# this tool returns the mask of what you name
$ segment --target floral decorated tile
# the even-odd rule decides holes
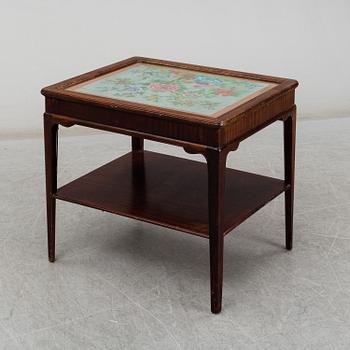
[[[212,117],[216,117],[225,111],[233,108],[275,86],[275,84],[268,82],[215,74],[145,63],[136,63],[124,68],[69,88],[75,92],[110,98],[187,112]]]

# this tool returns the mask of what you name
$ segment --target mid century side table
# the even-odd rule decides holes
[[[295,80],[139,57],[133,57],[122,61],[44,88],[42,92],[46,99],[46,110],[44,116],[48,248],[49,261],[55,261],[55,215],[56,199],[63,200],[160,225],[209,239],[210,257],[211,311],[217,313],[221,312],[223,272],[223,250],[224,236],[264,205],[283,192],[285,193],[286,243],[287,250],[292,249],[296,112],[294,101],[295,89],[299,83]],[[59,124],[65,127],[77,125],[130,135],[132,147],[131,152],[57,189],[57,133]],[[236,150],[241,141],[277,120],[282,120],[284,124],[284,161],[285,179],[281,180],[226,168],[226,159],[229,152]],[[183,147],[186,152],[203,154],[206,164],[144,150],[144,138]]]

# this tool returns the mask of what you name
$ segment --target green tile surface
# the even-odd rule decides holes
[[[236,104],[273,85],[267,82],[244,79],[221,75],[204,73],[196,71],[163,66],[143,63],[137,63],[126,68],[101,77],[97,79],[72,88],[75,91],[82,93],[138,103],[183,111],[207,116],[211,116],[229,106]]]

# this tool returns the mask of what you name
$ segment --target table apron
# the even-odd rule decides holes
[[[78,103],[50,98],[46,98],[46,114],[60,116],[55,118],[63,120],[62,125],[64,125],[64,117],[67,121],[67,126],[71,122],[72,125],[75,124],[121,133],[126,133],[130,135],[142,135],[158,139],[163,138],[168,139],[168,143],[184,142],[211,147],[219,147],[219,128],[210,125],[191,123],[184,121],[167,119],[160,117],[151,117],[146,115],[138,114],[96,106]],[[72,121],[68,121],[69,117]]]

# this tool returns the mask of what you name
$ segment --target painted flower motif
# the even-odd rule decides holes
[[[197,97],[200,95],[197,93],[188,92],[181,94],[185,97]]]
[[[141,93],[142,91],[141,87],[140,87],[136,85],[130,84],[126,86],[127,91],[129,91],[129,92],[137,94],[137,93]]]
[[[235,95],[237,93],[233,90],[223,89],[219,89],[215,91],[215,94],[225,96]]]
[[[155,101],[158,101],[158,96],[156,95],[150,95],[146,97],[147,99],[153,101],[151,100]]]
[[[175,84],[167,83],[151,83],[149,86],[150,89],[154,91],[161,92],[175,92],[179,89],[179,85]]]
[[[220,84],[222,81],[219,79],[214,78],[202,75],[197,75],[195,78],[195,79],[198,84],[207,85]]]
[[[248,80],[196,71],[191,71],[169,67],[163,67],[155,65],[139,64],[129,69],[118,72],[106,77],[83,86],[77,90],[99,96],[103,96],[137,102],[145,104],[162,106],[165,108],[171,108],[175,107],[196,113],[210,114],[211,111],[215,112],[234,102],[233,99],[238,101],[241,99],[261,90],[266,84],[262,82],[256,82],[252,80]]]

